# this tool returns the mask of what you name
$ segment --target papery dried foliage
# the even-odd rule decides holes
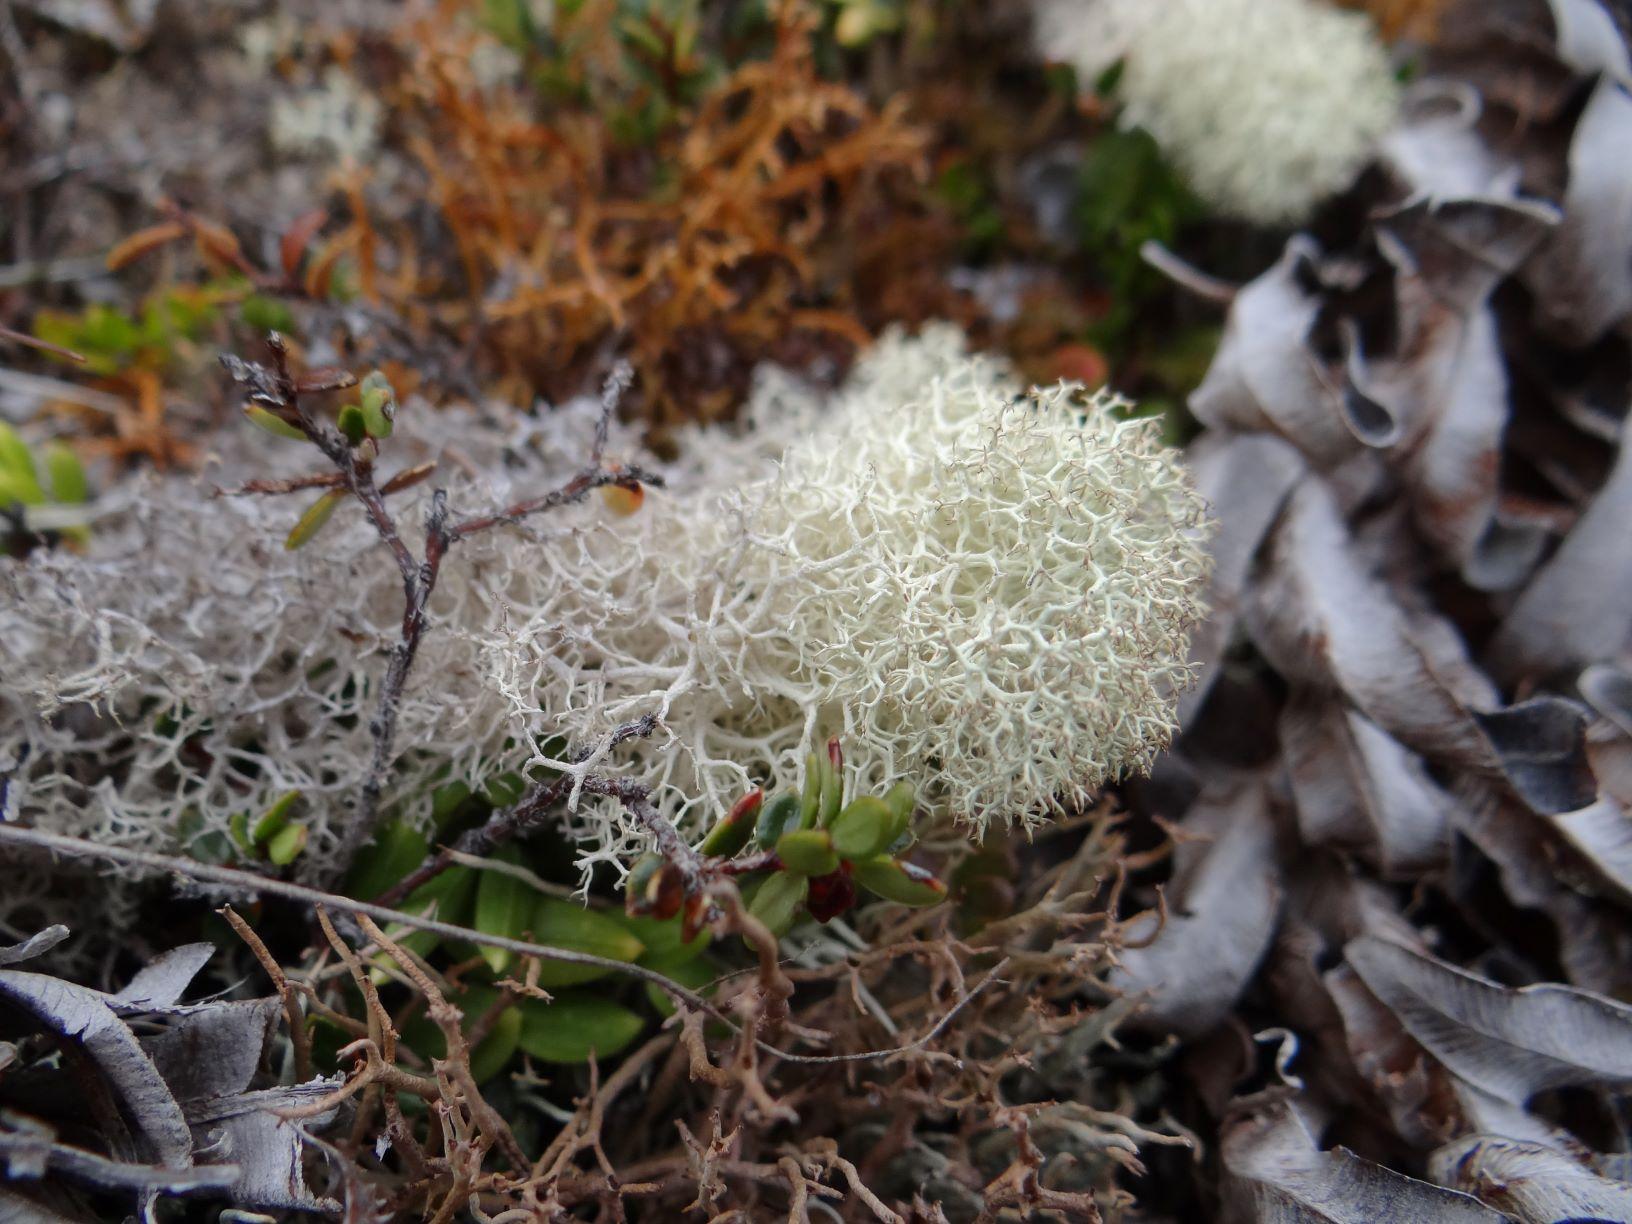
[[[1169,904],[1175,916],[1148,950],[1123,954],[1126,972],[1152,991],[1149,1021],[1219,1049],[1242,1020],[1290,1032],[1297,1052],[1270,1093],[1230,1100],[1252,1077],[1187,1060],[1223,1143],[1223,1199],[1242,1219],[1623,1218],[1625,1132],[1614,1122],[1632,1065],[1629,959],[1626,662],[1632,641],[1626,523],[1627,196],[1623,158],[1602,153],[1632,138],[1619,14],[1590,0],[1544,4],[1444,6],[1439,49],[1349,209],[1288,243],[1281,261],[1234,294],[1220,352],[1190,404],[1207,429],[1193,449],[1198,482],[1219,517],[1212,599],[1219,612],[1196,640],[1211,673],[1186,704],[1187,731],[1145,799],[1161,815],[1188,809]],[[1255,825],[1263,848],[1244,868],[1236,847]],[[1250,882],[1237,892],[1203,887],[1213,872]],[[1220,795],[1238,807],[1220,828]]]
[[[849,253],[893,185],[905,184],[922,171],[924,136],[907,122],[900,102],[876,111],[847,85],[825,81],[815,68],[811,15],[799,5],[783,5],[770,54],[743,62],[708,87],[679,121],[637,147],[621,143],[606,113],[567,100],[538,115],[539,100],[518,84],[475,80],[471,56],[491,39],[464,26],[460,5],[446,4],[396,32],[394,74],[382,89],[403,140],[424,173],[426,197],[452,235],[456,265],[357,215],[344,238],[364,258],[362,285],[414,318],[429,314],[482,341],[511,380],[554,397],[573,387],[613,332],[623,336],[643,387],[645,415],[656,426],[723,417],[741,402],[752,366],[769,355],[807,350],[843,354],[866,342],[850,280]],[[572,46],[614,21],[609,3],[596,2],[562,18],[562,41]]]
[[[278,998],[181,1002],[181,997],[215,949],[209,943],[175,948],[140,971],[123,990],[110,994],[74,984],[28,964],[70,936],[60,925],[0,953],[0,997],[7,1005],[5,1058],[0,1062],[0,1155],[10,1186],[4,1206],[20,1219],[104,1219],[109,1206],[171,1194],[220,1196],[249,1209],[333,1209],[337,1204],[314,1193],[305,1180],[306,1126],[320,1127],[334,1118],[332,1108],[314,1108],[336,1081],[278,1082],[264,1068],[280,1006]]]

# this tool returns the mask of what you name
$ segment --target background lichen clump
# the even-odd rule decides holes
[[[1038,45],[1044,55],[1076,66],[1081,88],[1090,89],[1119,58],[1123,68],[1114,88],[1126,124],[1147,129],[1198,194],[1220,212],[1263,226],[1298,222],[1318,203],[1349,185],[1397,114],[1399,91],[1386,52],[1365,15],[1341,12],[1309,0],[1050,0],[1039,6]]]

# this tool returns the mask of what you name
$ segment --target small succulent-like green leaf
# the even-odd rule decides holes
[[[843,804],[843,778],[838,763],[832,757],[837,752],[831,744],[829,759],[819,761],[821,773],[821,797],[819,826],[824,828],[828,826],[838,814]]]
[[[519,1041],[520,1048],[531,1056],[545,1062],[569,1064],[584,1062],[593,1054],[603,1060],[619,1052],[637,1037],[646,1024],[639,1014],[615,1002],[595,995],[560,994],[550,1003],[532,999],[523,1000],[519,1005],[523,1018]]]
[[[8,508],[20,505],[39,505],[44,496],[36,496],[33,490],[9,471],[0,470],[0,508]]]
[[[32,455],[19,433],[8,423],[0,420],[0,475],[11,477],[9,482],[16,491],[12,500],[21,501],[25,504],[38,504],[44,500],[43,491],[40,486]]]
[[[527,781],[521,774],[511,771],[507,771],[488,780],[482,792],[482,797],[495,809],[511,807],[520,800],[527,790]]]
[[[85,503],[89,497],[89,483],[84,469],[73,450],[60,441],[53,441],[46,446],[44,454],[53,500],[60,504],[70,505]]]
[[[700,852],[706,855],[724,857],[734,856],[745,847],[754,833],[756,822],[764,801],[763,791],[756,787],[736,802],[728,813],[717,822],[699,846]]]
[[[871,796],[859,796],[848,804],[835,818],[830,828],[833,847],[842,858],[851,860],[871,858],[880,854],[893,843],[895,820],[892,810],[884,800]]]
[[[830,832],[825,829],[802,830],[798,829],[784,834],[776,843],[776,852],[783,865],[790,871],[807,876],[825,875],[837,869],[840,859]]]
[[[462,781],[456,781],[437,788],[432,792],[432,821],[439,829],[452,817],[471,794],[469,785]]]
[[[821,805],[824,765],[815,753],[807,755],[801,798],[801,828],[816,828],[821,812]]]
[[[480,933],[522,940],[532,928],[537,894],[526,882],[504,872],[483,870],[477,885],[474,926]],[[515,957],[509,950],[481,944],[478,952],[496,975],[502,973]],[[520,855],[513,847],[502,847],[489,857],[512,864],[519,864]]]
[[[885,856],[854,863],[855,880],[885,900],[913,907],[923,907],[935,904],[945,899],[947,887],[931,873],[913,864]]]
[[[259,844],[267,842],[279,834],[289,823],[295,807],[302,798],[302,792],[294,790],[282,795],[262,813],[250,833],[250,838],[253,843]]]
[[[711,943],[711,935],[706,928],[696,933],[689,943],[682,941],[683,919],[679,916],[667,919],[659,919],[648,916],[621,916],[616,919],[636,936],[644,946],[645,950],[639,959],[640,964],[649,966],[658,961],[682,961],[696,959]]]
[[[395,401],[389,386],[370,385],[366,378],[360,394],[359,410],[368,435],[377,439],[390,438],[394,425]]]
[[[248,821],[248,813],[241,811],[231,813],[229,820],[229,834],[232,840],[240,851],[247,854],[253,853],[254,849],[253,841],[249,834]]]
[[[306,825],[299,823],[292,823],[286,825],[266,841],[266,851],[268,860],[273,864],[280,867],[289,865],[304,849],[308,840],[309,830]]]
[[[327,523],[345,496],[345,491],[336,489],[325,493],[305,511],[290,532],[285,542],[285,549],[292,551],[308,543]]]
[[[916,790],[911,782],[902,781],[891,787],[884,797],[884,801],[891,811],[893,833],[886,846],[893,846],[909,829],[912,817],[916,809]]]
[[[523,1013],[519,1007],[513,1006],[507,1008],[498,1015],[487,1034],[470,1054],[470,1069],[473,1078],[479,1085],[494,1077],[510,1062],[518,1047],[524,1024]],[[466,1012],[466,1020],[473,1023],[482,1013]]]
[[[784,794],[776,797],[762,807],[753,839],[759,847],[766,850],[774,849],[781,835],[803,825],[803,811],[800,798],[791,794]]]
[[[717,975],[716,967],[706,960],[689,958],[681,960],[663,958],[650,960],[646,966],[684,987],[700,993],[714,981]],[[674,1015],[677,1009],[671,997],[654,983],[646,982],[645,989],[649,1003],[665,1018]]]
[[[465,866],[457,866],[445,870],[409,894],[400,907],[404,912],[463,926],[468,920],[472,897],[477,887],[477,872]],[[422,957],[428,956],[441,942],[441,936],[435,933],[394,923],[386,927],[386,934],[406,949]],[[383,969],[371,970],[371,977],[376,985],[383,985],[390,978]],[[374,958],[376,964],[395,964],[387,954],[381,953]]]
[[[346,404],[339,411],[337,418],[337,425],[340,431],[352,446],[358,446],[369,435],[364,412],[358,404]]]
[[[244,413],[247,420],[264,431],[275,436],[291,440],[306,441],[307,437],[299,428],[291,424],[261,405],[250,404],[245,406]]]
[[[626,895],[626,912],[632,916],[640,914],[649,909],[653,901],[649,893],[665,861],[660,854],[646,854],[637,859],[632,866],[624,883]]]
[[[370,900],[378,896],[419,866],[428,853],[429,843],[426,834],[402,820],[394,820],[382,827],[350,873],[346,885],[346,895],[362,900]]]
[[[535,942],[569,951],[583,952],[631,964],[646,951],[645,945],[620,919],[561,898],[544,896],[537,900],[531,923]],[[548,989],[579,984],[603,977],[610,971],[599,967],[544,960],[539,969],[538,984]]]
[[[750,905],[750,913],[768,927],[774,935],[781,936],[790,928],[808,894],[809,878],[789,871],[779,871],[767,878],[756,891]]]

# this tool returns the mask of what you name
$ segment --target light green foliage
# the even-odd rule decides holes
[[[73,521],[68,509],[89,502],[90,490],[85,471],[72,450],[58,440],[46,443],[37,457],[14,427],[0,420],[0,511],[20,511],[29,531],[37,534],[52,532],[81,546],[90,538],[87,526]],[[9,523],[0,525],[0,551],[10,551],[24,544],[27,538],[10,539]]]
[[[776,935],[783,935],[804,912],[823,923],[846,911],[854,903],[856,882],[883,899],[913,906],[932,904],[946,897],[947,887],[926,870],[891,857],[912,845],[910,826],[916,807],[916,789],[904,780],[886,788],[884,796],[860,795],[846,802],[842,751],[834,739],[825,753],[806,756],[806,775],[799,795],[787,791],[766,801],[758,789],[732,808],[732,815],[751,806],[760,810],[752,854],[775,853],[768,867],[757,858],[740,869],[750,872],[742,890],[750,911]],[[662,862],[653,856],[640,862],[627,881],[630,909],[645,907]],[[749,843],[719,835],[729,815],[700,843],[699,852],[729,859]]]
[[[222,304],[242,291],[231,282],[213,282],[200,286],[172,286],[155,293],[133,311],[95,302],[75,314],[42,309],[33,319],[33,332],[42,340],[85,356],[85,370],[111,377],[134,367],[163,372],[189,353],[190,347],[206,340],[220,319]]]

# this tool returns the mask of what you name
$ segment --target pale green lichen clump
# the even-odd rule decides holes
[[[427,633],[405,692],[385,811],[422,818],[435,785],[458,779],[476,786],[529,763],[568,767],[567,746],[593,745],[618,723],[655,713],[659,733],[571,767],[640,776],[689,832],[704,829],[750,785],[796,786],[809,748],[840,734],[853,792],[911,779],[936,812],[972,826],[1037,820],[1108,778],[1145,767],[1173,733],[1173,702],[1203,581],[1202,506],[1152,422],[1117,420],[1113,398],[1064,387],[1025,393],[1004,364],[967,356],[958,332],[934,328],[921,339],[885,338],[837,396],[826,397],[777,370],[763,373],[743,429],[694,431],[666,490],[651,490],[638,514],[620,519],[593,500],[525,529],[488,532],[462,543],[444,565]],[[0,568],[0,759],[18,760],[17,801],[42,826],[167,849],[297,790],[307,795],[308,854],[332,847],[368,764],[368,708],[400,619],[400,580],[361,516],[342,511],[324,532],[295,553],[278,546],[300,506],[209,498],[208,488],[176,480],[144,483],[100,523],[89,555],[45,554]],[[452,442],[477,477],[448,472],[450,504],[470,512],[562,483],[586,454],[593,415],[568,408],[512,425],[406,404],[390,444],[402,463],[421,462]],[[585,799],[568,819],[586,862],[626,863],[647,844],[619,807]],[[216,482],[299,469],[301,448],[256,436],[220,444],[231,456]],[[399,523],[418,523],[424,489],[398,504]],[[633,438],[618,433],[613,449],[633,459]]]
[[[1114,93],[1123,104],[1122,121],[1146,129],[1202,198],[1223,213],[1261,224],[1295,224],[1320,201],[1349,186],[1397,115],[1400,93],[1386,52],[1365,15],[1340,11],[1316,0],[1040,0],[1036,32],[1041,54],[1076,66],[1082,88],[1090,88],[1117,58],[1125,64]]]

